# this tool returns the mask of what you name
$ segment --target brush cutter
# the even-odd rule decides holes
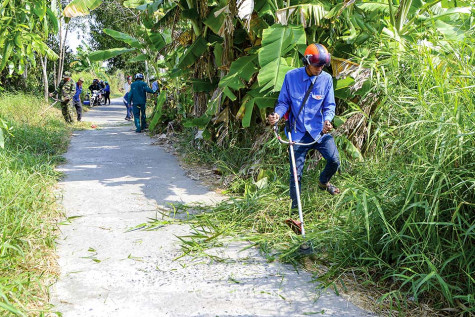
[[[58,102],[62,101],[61,100],[53,98],[51,98],[55,101],[43,111],[40,114],[41,117],[44,113],[56,105]]]
[[[280,143],[285,144],[289,146],[292,167],[292,171],[294,179],[299,217],[299,222],[291,218],[287,219],[285,222],[296,234],[301,235],[305,240],[305,232],[303,215],[300,194],[297,169],[295,164],[294,145],[305,146],[310,146],[318,142],[324,134],[322,131],[317,138],[313,142],[309,143],[301,143],[292,141],[291,129],[285,129],[289,131],[287,131],[288,141],[283,140],[280,136],[278,132],[278,127],[276,122],[273,128],[274,133],[276,137]],[[310,245],[305,243],[300,246],[301,251],[311,253],[312,251]]]

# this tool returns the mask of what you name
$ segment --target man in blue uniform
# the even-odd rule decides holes
[[[144,77],[143,74],[139,73],[135,77],[135,82],[131,85],[129,94],[128,95],[128,104],[132,104],[130,103],[133,102],[133,107],[134,121],[136,128],[135,132],[139,133],[147,128],[146,121],[146,93],[156,93],[143,81]]]
[[[306,154],[311,148],[319,151],[326,161],[326,165],[319,178],[319,188],[328,191],[331,195],[339,194],[340,190],[330,183],[330,179],[336,172],[340,166],[339,154],[332,136],[328,134],[333,128],[331,122],[335,114],[335,105],[332,76],[323,71],[323,67],[330,62],[330,55],[325,47],[320,44],[311,44],[306,49],[303,60],[305,67],[298,68],[287,72],[274,112],[268,116],[269,123],[274,124],[287,113],[288,115],[293,142],[310,143],[319,138],[320,133],[324,134],[318,142],[310,146],[302,146],[294,145],[294,149],[297,172],[300,185]],[[292,208],[297,208],[297,198],[294,179],[292,175],[292,166],[290,168],[290,195],[292,202]],[[306,103],[302,104],[308,93]]]
[[[106,105],[107,103],[108,100],[109,102],[108,104],[111,105],[110,104],[110,86],[107,80],[106,82],[105,80],[104,85],[105,83],[104,94],[104,105]]]
[[[81,101],[80,96],[82,92],[82,87],[84,80],[81,76],[76,84],[76,92],[73,98],[73,106],[75,107],[77,115],[77,121],[80,122],[82,118],[82,105]]]

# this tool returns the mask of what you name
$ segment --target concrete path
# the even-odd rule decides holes
[[[64,317],[93,316],[297,316],[307,315],[352,317],[371,316],[333,293],[319,294],[310,274],[303,272],[298,273],[290,266],[277,263],[268,263],[254,249],[238,252],[246,245],[234,244],[216,251],[225,261],[212,263],[208,258],[196,259],[189,257],[178,258],[182,253],[176,236],[189,234],[189,226],[185,224],[168,224],[155,231],[126,231],[155,217],[160,207],[167,207],[167,203],[215,202],[221,200],[220,196],[187,177],[174,157],[151,143],[151,139],[145,134],[135,134],[132,123],[125,121],[125,108],[117,98],[111,106],[100,106],[85,114],[83,120],[96,122],[101,129],[75,132],[66,156],[67,162],[61,169],[66,175],[61,185],[63,190],[62,204],[70,221],[60,226],[61,235],[57,242],[61,277],[52,289],[52,304]]]

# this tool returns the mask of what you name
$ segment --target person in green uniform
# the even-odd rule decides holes
[[[142,73],[137,73],[135,76],[135,82],[131,86],[130,91],[128,95],[128,104],[132,104],[130,103],[133,102],[133,107],[134,121],[136,128],[135,132],[139,133],[147,128],[146,121],[146,113],[145,115],[146,107],[146,93],[156,93],[143,81],[144,77]]]
[[[67,123],[73,123],[75,118],[72,101],[76,91],[76,86],[74,82],[71,77],[71,72],[64,72],[62,81],[59,84],[56,90],[52,93],[50,93],[50,97],[57,95],[61,102],[61,106],[62,112],[64,118]]]

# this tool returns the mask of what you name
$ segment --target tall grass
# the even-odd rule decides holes
[[[55,261],[52,251],[54,246],[55,228],[55,220],[59,215],[53,190],[60,174],[53,168],[64,159],[60,156],[66,149],[70,132],[62,117],[60,110],[53,108],[44,112],[47,106],[41,98],[23,94],[1,94],[0,99],[0,116],[11,128],[11,135],[7,137],[4,149],[0,149],[0,309],[0,315],[39,315],[48,308],[47,285],[56,273]]]
[[[319,263],[326,263],[330,268],[324,277],[330,284],[345,270],[359,271],[371,285],[383,285],[383,294],[379,300],[392,306],[391,315],[403,314],[405,307],[422,301],[437,310],[437,314],[468,315],[475,313],[475,156],[475,54],[473,42],[455,46],[443,41],[440,54],[423,47],[408,48],[403,56],[395,56],[385,64],[385,80],[375,87],[384,91],[386,97],[370,120],[372,131],[365,161],[350,163],[351,168],[334,180],[342,189],[342,194],[336,197],[314,191],[323,162],[318,163],[317,168],[305,171],[302,194],[308,236],[316,249]],[[271,256],[295,262],[300,240],[281,224],[288,215],[288,159],[274,140],[269,140],[254,154],[248,150],[224,149],[220,152],[213,148],[197,156],[211,156],[214,164],[225,166],[222,170],[237,177],[234,183],[244,195],[219,205],[210,213],[199,214],[194,220],[196,233],[195,239],[188,239],[183,243],[185,251],[204,250],[209,246],[218,244],[217,237],[238,236],[255,242]],[[253,162],[246,165],[255,167],[253,178],[243,180],[238,164],[244,160]],[[202,226],[213,229],[208,233]]]
[[[373,118],[380,131],[384,131],[381,144],[352,177],[348,177],[348,189],[341,197],[329,221],[330,238],[317,236],[316,240],[323,245],[332,244],[334,252],[333,256],[340,261],[358,263],[372,269],[380,281],[395,283],[396,289],[387,296],[416,300],[423,299],[431,302],[435,308],[455,308],[462,312],[475,312],[475,247],[475,121],[473,115],[475,108],[474,100],[475,70],[473,64],[475,52],[470,44],[457,47],[446,44],[446,54],[436,55],[424,48],[416,48],[399,61],[400,68],[388,74],[386,88],[388,99],[380,108],[377,117]]]

